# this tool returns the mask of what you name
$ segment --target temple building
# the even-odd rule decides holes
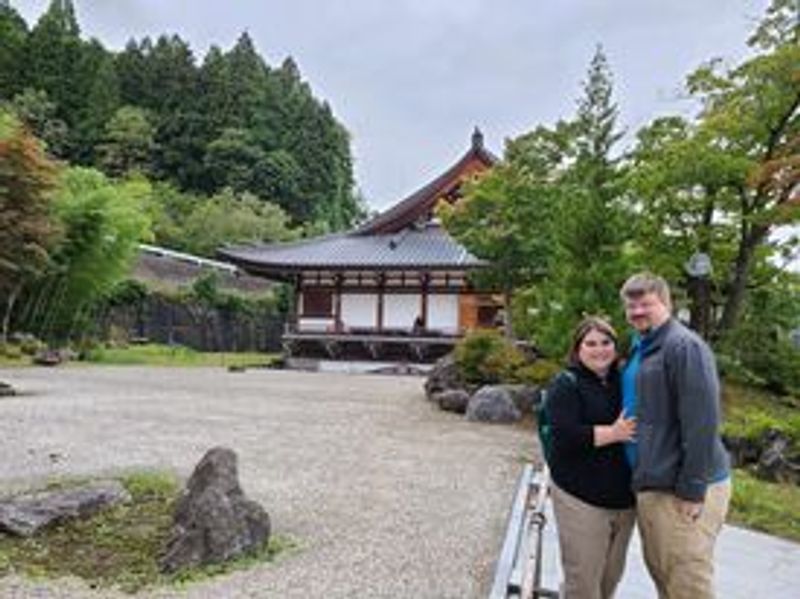
[[[496,326],[502,299],[496,294],[479,292],[473,286],[467,274],[486,265],[449,236],[436,220],[435,207],[439,201],[458,202],[462,182],[492,167],[498,159],[484,148],[482,133],[476,129],[469,150],[441,175],[392,207],[351,231],[287,243],[232,247],[219,250],[219,255],[250,274],[291,283],[294,288],[294,298],[283,339],[284,348],[289,355],[313,357],[430,360],[446,353],[465,332],[475,328]]]

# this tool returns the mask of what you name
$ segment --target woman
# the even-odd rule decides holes
[[[634,497],[630,488],[631,471],[624,454],[623,442],[634,439],[635,420],[624,418],[617,367],[617,335],[611,325],[601,318],[591,317],[581,322],[574,332],[567,369],[556,376],[550,388],[547,407],[550,419],[552,440],[549,463],[551,470],[553,504],[558,528],[567,599],[604,599],[612,597],[623,572],[627,549],[634,523]]]

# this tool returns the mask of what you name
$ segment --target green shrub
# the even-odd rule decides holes
[[[455,348],[455,359],[463,378],[469,383],[488,384],[503,382],[515,382],[517,378],[517,373],[525,364],[525,358],[521,351],[499,333],[492,330],[480,330],[469,333]]]
[[[767,433],[771,431],[779,432],[793,442],[800,442],[800,413],[787,415],[780,417],[760,408],[738,409],[733,416],[727,420],[723,426],[723,433],[727,436],[746,439],[756,441],[764,438]]]
[[[552,379],[553,376],[561,370],[561,365],[556,361],[545,359],[539,359],[533,363],[521,367],[516,374],[516,378],[522,383],[539,386],[545,384]]]
[[[19,348],[23,355],[33,356],[47,348],[47,345],[42,341],[31,335],[29,336],[25,336],[20,343]]]
[[[5,344],[0,344],[0,356],[14,360],[20,359],[22,356],[22,352],[20,346],[13,344],[7,343]]]

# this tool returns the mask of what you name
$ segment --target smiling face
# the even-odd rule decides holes
[[[649,292],[632,297],[626,297],[624,301],[627,321],[640,333],[645,333],[650,330],[659,326],[668,320],[670,316],[670,309],[656,293]]]
[[[607,334],[596,329],[592,329],[581,339],[577,352],[579,361],[585,366],[599,375],[605,375],[608,371],[611,365],[615,360],[617,355],[615,342],[613,338]]]

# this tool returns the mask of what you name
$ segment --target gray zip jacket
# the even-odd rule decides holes
[[[634,491],[653,490],[668,491],[683,499],[702,502],[709,483],[725,479],[730,469],[729,459],[720,437],[720,387],[714,356],[707,344],[695,333],[673,318],[653,332],[644,349],[636,380],[638,401],[637,414],[638,458],[632,481]]]

